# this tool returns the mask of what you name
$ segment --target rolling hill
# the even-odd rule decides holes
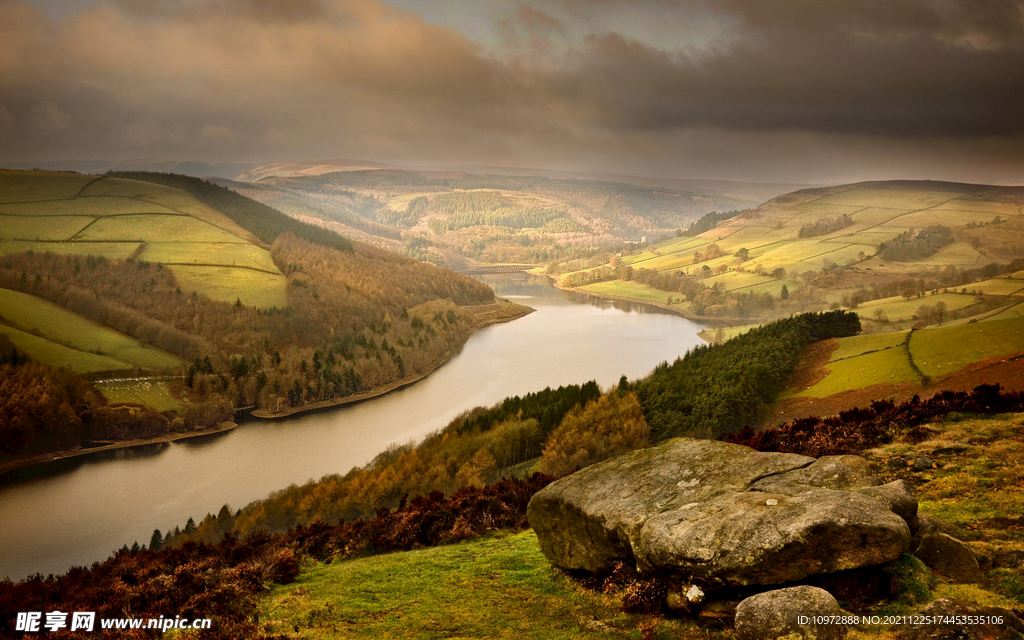
[[[561,284],[604,295],[654,302],[689,316],[721,319],[733,325],[807,310],[844,307],[854,309],[877,329],[902,330],[923,319],[916,315],[921,305],[942,303],[946,318],[972,316],[993,311],[993,305],[1009,307],[1019,302],[1016,273],[1024,264],[1006,271],[1024,256],[1024,188],[932,182],[891,181],[806,189],[779,196],[756,208],[705,225],[709,229],[692,237],[684,234],[637,251],[622,253],[603,265],[578,261],[553,265],[548,272],[558,275]],[[939,297],[920,302],[920,296],[938,290]]]
[[[704,181],[653,180],[629,177],[521,172],[479,173],[465,171],[413,170],[351,160],[317,162],[282,163],[260,167],[221,184],[302,220],[337,230],[351,237],[441,265],[460,268],[475,262],[546,262],[558,258],[620,248],[626,243],[671,234],[710,211],[746,209],[787,190],[786,186]]]
[[[3,449],[8,455],[75,445],[79,438],[115,440],[199,429],[229,418],[237,407],[261,408],[266,415],[282,414],[371,395],[426,375],[453,354],[477,327],[521,316],[527,308],[496,300],[491,290],[475,280],[344,238],[329,230],[309,225],[208,182],[182,176],[143,173],[95,175],[34,171],[0,171],[0,332],[5,382],[22,402],[3,405],[0,425],[15,432]],[[49,438],[50,421],[25,413],[37,400],[41,407],[61,394],[44,390],[47,384],[67,391],[71,432]],[[55,373],[61,366],[97,382],[94,386]],[[16,372],[26,355],[31,368]]]

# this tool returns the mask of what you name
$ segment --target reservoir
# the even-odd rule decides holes
[[[35,573],[62,573],[72,566],[103,560],[124,544],[147,544],[154,529],[167,530],[218,511],[225,503],[235,509],[285,487],[365,465],[389,445],[419,440],[470,407],[494,405],[505,397],[595,379],[605,390],[625,374],[630,380],[646,375],[661,361],[673,360],[698,344],[701,325],[661,310],[559,291],[545,279],[524,274],[482,277],[499,295],[536,309],[534,313],[509,323],[486,327],[472,336],[459,354],[424,380],[406,388],[363,403],[279,421],[248,421],[226,434],[79,458],[58,468],[36,470],[28,477],[0,485],[0,576],[17,580]]]

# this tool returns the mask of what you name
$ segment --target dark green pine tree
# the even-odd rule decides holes
[[[149,549],[156,551],[161,549],[163,545],[163,540],[161,532],[159,529],[155,529],[152,535],[149,545]]]

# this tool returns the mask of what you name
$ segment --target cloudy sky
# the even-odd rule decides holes
[[[632,173],[666,177],[812,182],[889,178],[925,178],[1024,184],[1024,0],[557,0],[549,2],[386,0],[0,0],[0,161],[171,159],[245,163],[344,157],[420,166],[499,166]]]

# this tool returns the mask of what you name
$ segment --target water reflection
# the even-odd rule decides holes
[[[19,578],[34,572],[61,572],[73,565],[103,559],[123,544],[146,543],[155,528],[167,529],[218,511],[225,503],[237,508],[286,486],[365,464],[390,444],[419,440],[468,408],[493,405],[505,397],[593,379],[606,388],[616,383],[622,374],[634,379],[700,343],[700,325],[660,310],[560,291],[546,279],[520,273],[481,277],[501,295],[528,296],[520,299],[537,311],[514,322],[488,327],[471,336],[461,353],[418,384],[363,403],[274,422],[249,421],[235,430],[198,439],[113,452],[99,452],[81,459],[26,471],[0,490],[0,576]]]

